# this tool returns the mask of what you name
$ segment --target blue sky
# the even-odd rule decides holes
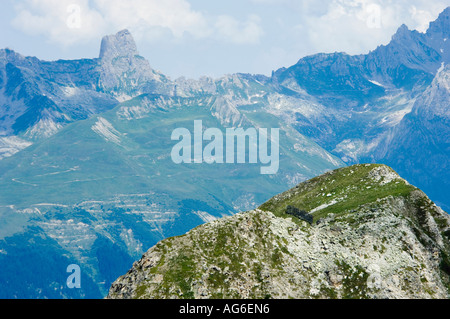
[[[181,76],[197,78],[203,75],[216,77],[235,72],[270,74],[272,70],[293,65],[301,58],[314,53],[342,51],[352,54],[368,53],[380,44],[386,44],[403,22],[411,29],[426,31],[429,22],[436,19],[439,13],[450,4],[450,0],[322,0],[229,0],[225,1],[199,0],[1,0],[0,5],[0,48],[8,47],[24,55],[37,57],[45,60],[91,58],[98,56],[102,36],[115,33],[127,27],[134,35],[141,55],[147,58],[154,68],[173,78]]]

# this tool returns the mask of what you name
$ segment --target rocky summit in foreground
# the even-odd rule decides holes
[[[255,210],[215,221],[198,227],[183,236],[163,240],[145,254],[128,272],[113,283],[107,298],[257,298],[448,298],[450,291],[450,219],[448,214],[438,207],[421,191],[408,183],[387,166],[366,164],[339,169],[315,178],[273,198]]]

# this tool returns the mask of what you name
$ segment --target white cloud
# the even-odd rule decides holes
[[[151,40],[169,36],[173,38],[181,38],[187,34],[196,38],[213,38],[239,44],[255,43],[263,33],[258,18],[252,14],[245,22],[240,22],[229,16],[213,17],[192,9],[188,0],[64,0],[19,0],[16,5],[17,15],[13,21],[15,27],[27,33],[37,35],[43,35],[52,41],[65,46],[69,46],[88,41],[127,28],[138,38],[144,38]]]
[[[409,28],[423,32],[427,30],[430,21],[435,20],[440,12],[450,4],[450,0],[346,0],[247,0],[248,4],[263,18],[262,23],[266,31],[262,50],[255,52],[255,57],[249,61],[255,65],[254,69],[260,70],[269,75],[271,70],[292,65],[304,56],[324,52],[345,52],[349,54],[363,54],[375,49],[379,45],[388,43],[401,24],[405,23]],[[268,20],[272,17],[273,22],[270,29]]]
[[[13,21],[13,26],[30,34],[37,35],[43,34],[53,41],[66,45],[76,43],[96,36],[98,32],[105,29],[105,24],[102,15],[97,11],[90,8],[87,0],[28,0],[16,2],[17,15]]]
[[[352,54],[366,53],[381,44],[387,44],[400,25],[404,23],[411,29],[415,29],[421,32],[426,32],[430,21],[436,19],[438,14],[449,4],[449,0],[438,0],[433,2],[421,0],[400,0],[396,1],[384,0],[327,0],[315,5],[314,1],[304,0],[299,8],[299,23],[295,28],[298,36],[308,44],[309,51],[316,52],[327,52],[342,51]],[[254,1],[264,1],[262,0],[250,0]]]
[[[167,28],[176,37],[181,37],[186,32],[197,37],[203,37],[209,34],[206,20],[203,14],[192,9],[187,1],[183,0],[130,0],[126,1],[120,0],[94,0],[95,6],[101,11],[106,23],[111,25],[117,29],[128,28],[135,29]]]
[[[245,44],[243,43],[251,44],[258,43],[263,34],[263,31],[260,25],[261,20],[258,16],[254,15],[250,15],[246,22],[240,22],[234,18],[230,16],[226,15],[220,15],[217,19],[215,26],[217,32],[220,36],[229,41],[233,43],[240,44]]]
[[[436,18],[435,17],[432,12],[426,10],[420,9],[413,5],[409,10],[412,18],[415,23],[415,29],[421,32],[425,32],[428,28],[429,26],[429,22],[434,20]]]

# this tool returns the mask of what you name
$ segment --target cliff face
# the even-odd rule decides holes
[[[165,76],[152,69],[148,61],[143,57],[139,55],[136,44],[132,35],[128,30],[123,30],[114,35],[105,36],[102,40],[99,59],[100,59],[100,90],[108,93],[112,95],[120,101],[129,99],[132,97],[148,92],[167,94],[171,89],[165,87],[167,80]]]
[[[330,172],[301,184],[294,188],[273,198],[258,209],[219,220],[197,227],[184,236],[166,239],[149,250],[128,272],[113,283],[107,298],[328,298],[449,298],[450,252],[450,217],[427,198],[424,193],[401,178],[389,167],[381,165],[357,165]],[[311,213],[314,220],[311,224],[290,214],[293,208]]]

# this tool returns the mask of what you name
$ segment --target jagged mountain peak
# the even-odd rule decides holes
[[[442,12],[440,14],[436,20],[431,22],[427,34],[440,34],[447,35],[447,37],[450,33],[450,6],[449,6]]]
[[[156,92],[166,94],[172,89],[160,84],[168,79],[158,72],[153,70],[148,61],[139,54],[135,41],[131,33],[126,28],[116,34],[106,36],[102,39],[100,54],[101,67],[100,84],[101,90],[111,93],[116,98],[120,101],[126,100],[146,92]]]
[[[13,50],[9,48],[4,48],[6,49],[0,49],[0,57],[1,59],[5,59],[11,56],[16,57],[16,56],[20,57],[24,57],[23,56]]]
[[[416,42],[424,41],[425,35],[425,34],[418,31],[409,29],[407,25],[406,24],[402,24],[397,30],[397,32],[393,35],[391,41],[392,39],[391,44],[396,44],[400,43],[402,45],[407,46],[411,46],[411,44],[414,48]]]
[[[288,68],[283,68],[273,73],[272,80],[283,88],[286,83],[294,83],[311,95],[316,97],[321,104],[334,106],[341,105],[347,109],[349,105],[360,107],[378,98],[385,93],[384,88],[395,88],[410,89],[415,86],[425,87],[430,84],[442,62],[448,63],[450,58],[450,41],[447,41],[450,28],[449,21],[450,6],[440,14],[436,21],[432,22],[426,34],[409,28],[406,24],[401,25],[388,44],[379,46],[368,54],[350,55],[341,52],[316,54],[302,58],[294,65]],[[375,84],[382,82],[382,86]]]
[[[32,64],[38,64],[39,60],[35,57],[27,57],[19,53],[14,50],[9,48],[4,48],[6,49],[0,49],[0,64],[5,65],[8,63],[11,63],[17,66],[24,66],[31,67]]]
[[[139,55],[135,41],[131,33],[127,29],[123,29],[125,30],[120,31],[114,35],[110,35],[103,37],[101,45],[100,55],[100,59],[112,59],[116,57],[127,56],[134,56]]]
[[[406,37],[410,36],[411,32],[407,26],[408,25],[402,24],[397,30],[397,32],[392,36],[392,40],[400,40]]]

